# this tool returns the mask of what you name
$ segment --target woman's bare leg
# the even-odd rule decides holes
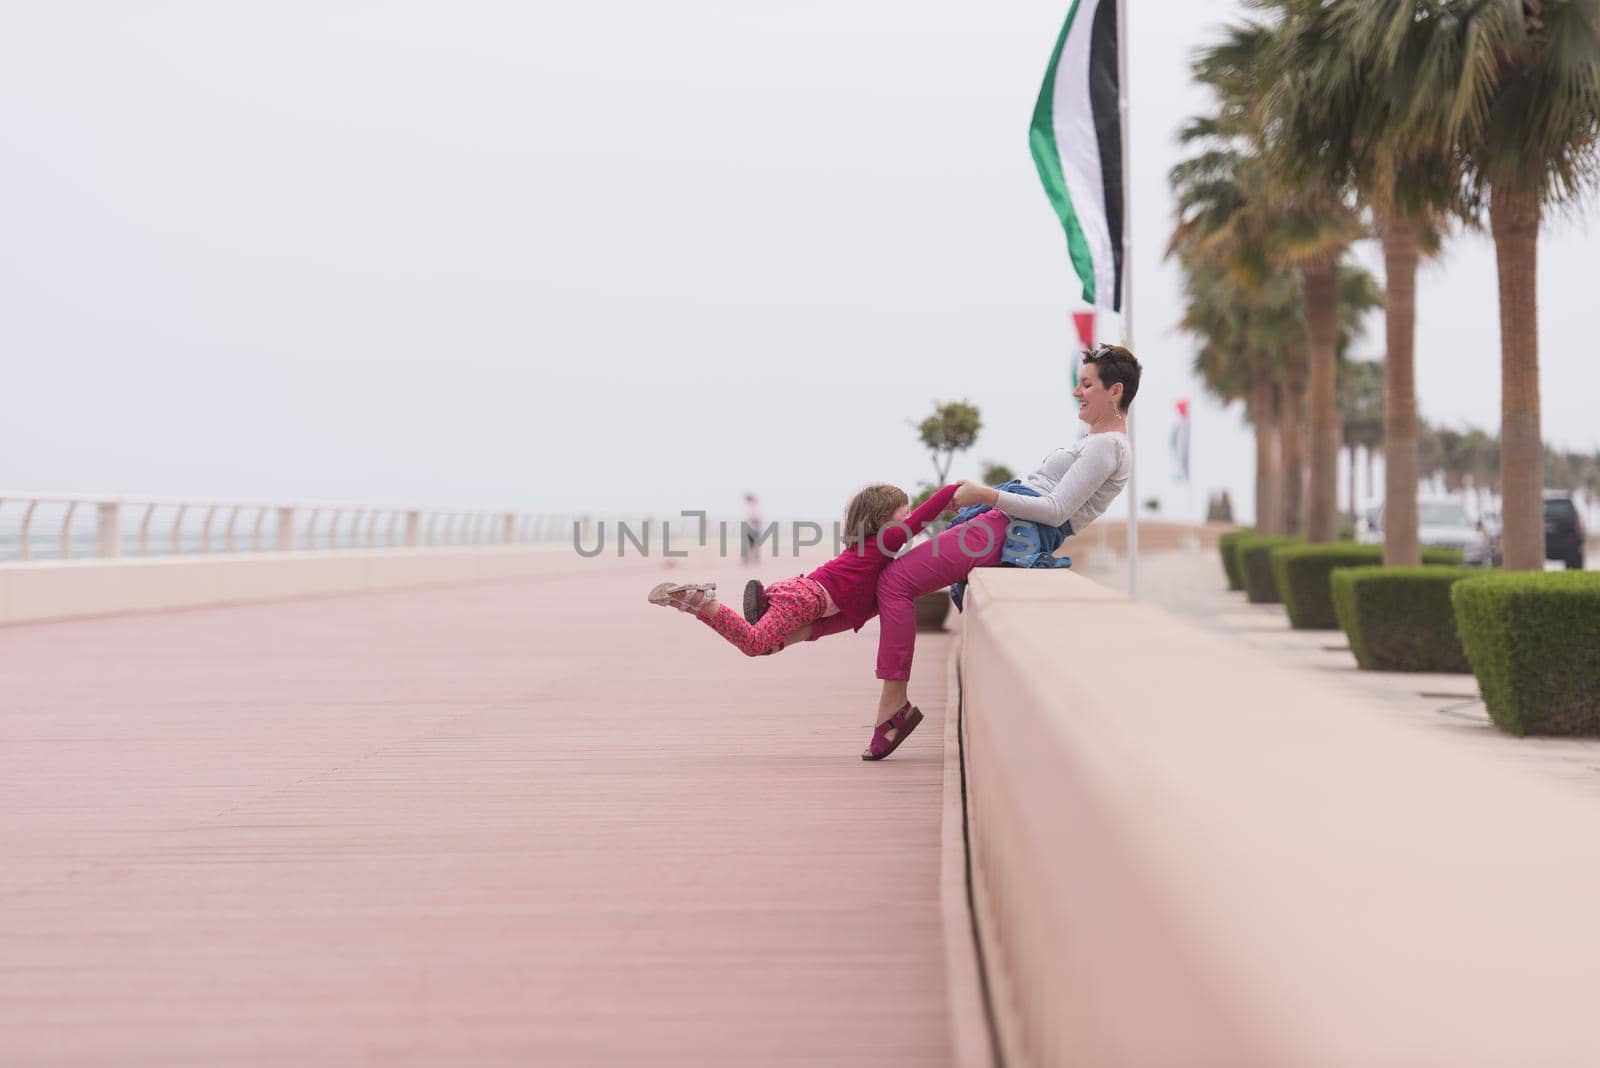
[[[908,688],[908,681],[888,679],[882,681],[882,690],[875,725],[883,723],[901,709],[907,700]]]

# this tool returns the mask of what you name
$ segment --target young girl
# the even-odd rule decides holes
[[[845,513],[846,550],[811,573],[764,587],[767,610],[753,626],[743,615],[717,602],[715,583],[661,584],[649,591],[649,602],[692,613],[750,657],[778,652],[793,633],[829,617],[840,617],[827,626],[831,632],[848,626],[857,630],[877,613],[877,582],[879,574],[911,537],[947,508],[958,487],[946,485],[913,511],[903,490],[891,485],[873,484],[856,493]],[[922,713],[908,702],[880,725],[862,759],[878,760],[890,754],[922,719]]]

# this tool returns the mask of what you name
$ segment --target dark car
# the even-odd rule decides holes
[[[1570,495],[1547,495],[1544,500],[1545,546],[1545,560],[1562,560],[1569,569],[1580,569],[1584,568],[1585,532],[1578,509]]]

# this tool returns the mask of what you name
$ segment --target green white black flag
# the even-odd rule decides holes
[[[1065,230],[1071,262],[1082,283],[1082,299],[1094,306],[1120,311],[1122,296],[1124,201],[1120,104],[1118,0],[1074,0],[1046,71],[1030,129],[1030,147],[1046,192]]]

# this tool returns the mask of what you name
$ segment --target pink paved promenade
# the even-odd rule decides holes
[[[913,691],[929,720],[893,759],[876,766],[856,758],[871,731],[875,629],[756,661],[743,658],[691,619],[644,603],[660,564],[566,562],[528,581],[0,629],[0,1065],[800,1065],[939,1065],[950,1060],[938,887],[946,637],[923,641]],[[727,567],[716,576],[733,595],[747,573]],[[769,580],[799,570],[786,560],[761,571]]]

